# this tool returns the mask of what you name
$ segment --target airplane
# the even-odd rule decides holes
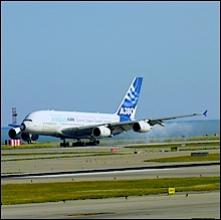
[[[69,146],[69,142],[66,142],[66,139],[78,140],[71,145],[75,146],[96,145],[100,143],[100,139],[114,136],[126,131],[132,130],[135,132],[141,133],[150,131],[154,125],[159,125],[164,126],[164,122],[169,120],[202,115],[206,116],[207,110],[202,113],[195,113],[186,115],[158,118],[155,119],[147,118],[136,120],[135,117],[138,101],[140,95],[143,77],[135,77],[132,82],[116,112],[114,114],[100,113],[93,113],[65,111],[45,110],[35,111],[28,114],[24,119],[20,125],[8,124],[13,127],[8,132],[10,138],[21,138],[29,143],[38,139],[39,135],[51,136],[62,139],[64,141],[59,144],[64,147]],[[88,143],[82,142],[82,138],[90,141]]]

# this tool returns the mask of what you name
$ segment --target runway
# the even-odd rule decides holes
[[[178,151],[172,152],[171,149],[163,148],[148,148],[136,150],[136,149],[122,147],[117,149],[117,153],[111,153],[111,147],[96,147],[90,148],[63,148],[41,149],[24,149],[6,150],[2,152],[3,156],[1,164],[2,171],[1,176],[1,184],[14,183],[19,183],[42,182],[79,181],[108,180],[119,179],[119,180],[126,179],[162,178],[177,177],[211,176],[220,176],[220,165],[219,161],[203,162],[181,162],[171,163],[143,162],[150,159],[181,156],[186,156],[190,155],[192,151]],[[71,158],[53,158],[54,154],[57,156],[71,156]],[[219,153],[218,149],[211,149],[208,153]],[[38,157],[50,157],[53,159],[41,159]],[[108,154],[100,157],[99,153]],[[4,161],[8,159],[13,161]],[[94,156],[89,156],[90,154]]]
[[[212,163],[203,163],[172,165],[173,164],[167,165],[156,166],[146,167],[136,167],[117,169],[112,169],[104,170],[106,169],[96,170],[72,171],[68,172],[40,173],[31,174],[13,175],[6,175],[1,177],[2,184],[9,183],[17,183],[32,182],[46,182],[69,181],[73,181],[73,177],[75,181],[96,180],[131,179],[157,178],[176,177],[206,176],[218,176],[220,173],[220,162],[214,162]]]
[[[1,164],[2,174],[21,174],[32,173],[65,172],[82,170],[99,169],[116,169],[124,167],[126,168],[131,167],[135,167],[154,166],[158,163],[154,162],[145,162],[145,160],[149,160],[161,158],[183,156],[189,156],[192,152],[191,150],[183,151],[176,151],[174,152],[167,148],[149,148],[141,149],[123,148],[125,147],[118,148],[116,153],[112,153],[110,147],[99,147],[94,148],[69,148],[37,149],[24,149],[6,150],[2,151],[2,155]],[[219,149],[212,149],[207,151],[210,153],[208,154],[219,153]],[[108,154],[106,155],[99,155],[101,154]]]
[[[2,159],[1,163],[2,173],[1,184],[28,183],[44,183],[82,181],[113,180],[128,180],[149,179],[172,178],[210,176],[220,176],[220,161],[190,162],[163,163],[155,162],[145,162],[145,160],[160,158],[182,156],[187,156],[191,154],[192,150],[188,149],[184,151],[179,150],[174,152],[167,146],[158,148],[146,148],[142,149],[126,148],[117,148],[117,153],[111,153],[111,147],[79,148],[28,149],[2,150]],[[100,199],[88,200],[76,200],[63,202],[14,205],[2,205],[1,217],[5,219],[10,218],[22,219],[35,218],[68,218],[72,219],[125,218],[138,218],[142,219],[151,218],[220,218],[219,200],[220,192],[200,193],[190,193],[186,198],[186,193],[182,192],[173,196],[161,195],[136,197]],[[219,153],[219,148],[215,149],[206,149],[210,154],[215,153]]]
[[[12,205],[2,206],[1,218],[5,219],[12,218],[20,219],[37,218],[53,218],[60,219],[64,218],[69,219],[99,219],[110,218],[145,219],[170,218],[168,219],[185,218],[220,218],[220,192],[209,192],[205,193],[189,193],[187,197],[185,193],[178,194],[171,196],[163,195],[149,196],[121,198],[102,199],[69,201],[64,202],[18,205]]]

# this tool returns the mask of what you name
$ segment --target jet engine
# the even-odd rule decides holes
[[[22,140],[24,141],[31,142],[32,141],[36,141],[39,137],[39,135],[35,134],[31,134],[27,132],[22,132],[21,135]]]
[[[21,131],[20,127],[16,127],[18,128],[11,128],[8,133],[9,137],[12,139],[14,139],[18,137]]]
[[[135,122],[133,125],[133,129],[136,133],[137,132],[141,133],[150,131],[152,127],[151,127],[150,123],[149,125],[146,121],[138,121],[140,122]]]
[[[111,136],[111,130],[108,128],[104,126],[100,126],[95,128],[92,130],[92,135],[95,137],[107,137]]]
[[[25,141],[30,142],[31,140],[30,134],[26,132],[22,132],[21,137],[23,141]]]
[[[38,140],[39,136],[40,135],[34,134],[31,135],[31,140],[34,141]]]

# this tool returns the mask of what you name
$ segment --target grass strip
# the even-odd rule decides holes
[[[23,149],[31,149],[35,148],[33,149],[44,148],[57,148],[59,145],[59,143],[49,142],[45,143],[37,143],[27,144],[23,144],[19,146],[12,146],[6,145],[8,146],[4,145],[1,145],[1,150],[8,150]]]
[[[4,159],[1,160],[1,162],[6,162],[17,161],[32,160],[36,160],[53,159],[69,158],[86,157],[91,157],[100,156],[119,155],[125,155],[125,153],[114,153],[108,152],[104,152],[102,153],[87,154],[81,155],[64,155],[56,156],[40,157],[36,157],[20,158]]]
[[[220,154],[216,153],[217,154],[209,154],[205,156],[182,156],[174,157],[160,158],[156,159],[146,160],[143,162],[163,162],[161,163],[168,162],[187,162],[204,161],[219,161],[220,159]]]
[[[7,150],[20,149],[45,148],[58,148],[60,143],[61,142],[45,142],[41,143],[39,142],[37,143],[27,144],[23,144],[19,146],[13,146],[15,147],[9,146],[7,146],[3,144],[1,144],[1,150]],[[175,138],[165,139],[164,138],[163,142],[168,142],[168,143],[176,141],[198,141],[202,141],[217,140],[218,143],[220,143],[220,136],[196,136],[194,137]],[[132,142],[129,140],[124,139],[114,140],[114,139],[111,142],[112,145],[113,141],[114,141],[114,144],[123,144],[127,141]],[[156,139],[158,138],[150,140],[151,143],[162,141],[162,139]],[[110,142],[106,140],[104,140],[103,139],[102,144],[106,144]],[[135,147],[133,146],[128,146],[131,147]],[[137,142],[140,143],[142,142]],[[144,145],[146,146],[145,143]]]
[[[49,155],[63,155],[76,154],[74,155],[79,154],[95,154],[96,152],[97,151],[78,151],[72,152],[74,151],[70,151],[68,152],[28,152],[22,153],[24,152],[20,153],[21,152],[17,153],[1,153],[1,156],[32,156]],[[105,151],[101,152],[97,152],[99,154],[106,154],[111,152],[109,151]]]
[[[212,147],[213,146],[209,147],[196,147],[192,148],[186,147],[188,148],[180,148],[177,150],[182,151],[190,151],[205,150],[215,150],[220,149],[220,146]]]
[[[174,178],[152,179],[130,180],[99,181],[68,182],[50,183],[9,184],[2,184],[1,187],[2,197],[1,197],[3,205],[17,204],[28,203],[51,202],[66,200],[95,199],[115,197],[132,196],[139,196],[152,194],[167,193],[168,187],[176,187],[176,192],[187,191],[205,191],[220,190],[220,177],[189,177],[187,178]]]
[[[130,145],[124,147],[126,148],[137,148],[135,149],[144,148],[162,148],[166,147],[164,148],[177,147],[183,147],[181,148],[188,147],[211,147],[209,146],[214,147],[219,146],[220,148],[220,141],[218,140],[219,141],[211,142],[207,142],[203,143],[205,142],[195,143],[181,143],[183,142],[179,143],[170,143],[154,144],[148,144],[134,145]]]
[[[214,136],[210,135],[208,136],[196,136],[190,137],[176,138],[172,138],[164,139],[164,142],[168,142],[179,141],[194,141],[209,140],[220,140],[220,136],[218,135]]]

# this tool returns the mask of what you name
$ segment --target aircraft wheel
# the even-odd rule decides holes
[[[85,143],[80,141],[76,141],[78,142],[74,142],[73,141],[72,146],[85,146]]]
[[[60,145],[60,147],[69,147],[69,142],[61,142]]]

